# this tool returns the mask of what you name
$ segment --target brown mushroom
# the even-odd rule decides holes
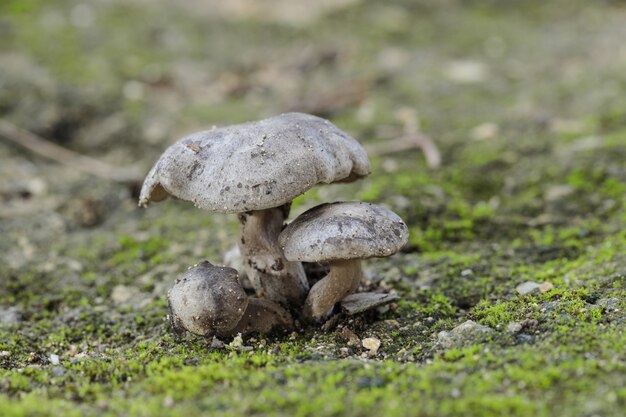
[[[193,202],[198,208],[225,213],[238,213],[242,229],[239,245],[249,277],[259,296],[293,306],[299,305],[307,294],[308,285],[300,262],[290,262],[285,258],[277,241],[293,199],[318,183],[349,182],[370,174],[370,165],[365,151],[357,142],[328,121],[315,116],[299,113],[288,113],[263,120],[196,133],[186,137],[169,147],[155,164],[147,176],[141,191],[139,204],[145,206],[151,201],[160,201],[170,195]]]
[[[205,260],[191,268],[180,276],[168,293],[168,301],[170,312],[170,318],[174,331],[179,335],[186,331],[203,337],[231,337],[239,333],[244,335],[257,332],[266,333],[277,328],[290,329],[293,324],[290,314],[278,304],[269,300],[248,298],[239,283],[237,271],[231,268],[215,266]]]
[[[370,203],[358,202],[336,202],[319,205],[303,213],[285,228],[278,238],[284,251],[285,257],[291,261],[314,262],[330,261],[330,272],[312,287],[305,302],[305,316],[318,320],[324,318],[336,303],[354,292],[358,287],[362,276],[361,259],[390,256],[398,251],[408,240],[408,228],[398,215],[387,209]]]

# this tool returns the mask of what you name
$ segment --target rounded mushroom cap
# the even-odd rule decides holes
[[[313,262],[355,259],[364,259],[372,257],[386,257],[395,253],[408,241],[408,228],[398,215],[387,209],[370,203],[358,202],[337,202],[323,204],[310,209],[299,216],[283,230],[279,237],[279,242],[287,259],[293,261]]]
[[[303,113],[286,113],[272,118],[195,133],[180,140],[166,150],[147,175],[140,194],[139,204],[145,206],[151,201],[160,201],[170,195],[193,202],[197,207],[222,213],[235,213],[276,207],[289,202],[318,183],[347,182],[369,175],[370,165],[365,151],[359,143],[325,119]]]
[[[167,294],[174,327],[181,327],[192,333],[203,336],[208,336],[234,328],[243,316],[248,303],[248,298],[239,283],[237,271],[231,268],[215,266],[205,261],[184,272]]]

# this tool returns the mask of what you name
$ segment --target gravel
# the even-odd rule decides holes
[[[8,325],[15,324],[19,323],[22,319],[22,313],[19,307],[12,306],[14,307],[0,307],[0,324]]]
[[[438,333],[437,338],[438,344],[445,349],[460,347],[484,341],[490,335],[494,332],[491,328],[477,323],[471,320],[468,320],[451,330]]]

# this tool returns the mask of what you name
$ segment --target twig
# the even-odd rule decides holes
[[[432,139],[423,133],[419,132],[416,113],[411,109],[401,109],[396,116],[404,123],[404,134],[398,138],[382,143],[366,145],[365,148],[368,153],[376,156],[385,155],[415,149],[420,149],[424,154],[428,166],[432,169],[438,169],[441,165],[441,154]]]
[[[439,151],[431,138],[420,133],[416,133],[408,135],[404,135],[398,138],[382,143],[364,145],[368,154],[376,156],[386,155],[414,149],[420,149],[424,154],[428,166],[432,169],[438,169],[441,164],[441,157]]]
[[[20,128],[5,120],[0,120],[0,136],[10,141],[39,155],[94,176],[111,181],[123,183],[138,183],[142,178],[138,170],[131,168],[113,166],[101,161],[75,152],[55,144],[27,130]]]

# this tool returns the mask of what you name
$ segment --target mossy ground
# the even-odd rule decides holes
[[[387,312],[342,319],[327,331],[309,325],[292,334],[253,338],[217,349],[204,340],[173,338],[166,320],[165,292],[179,272],[205,258],[214,261],[235,242],[237,227],[234,217],[209,214],[172,201],[137,210],[132,188],[90,178],[0,142],[0,390],[0,416],[87,415],[206,415],[561,416],[622,416],[626,407],[626,30],[626,5],[619,1],[492,2],[454,1],[347,1],[341,8],[321,2],[303,14],[276,0],[276,11],[254,10],[254,2],[241,1],[242,9],[188,2],[183,9],[170,2],[101,2],[4,0],[0,5],[0,115],[70,148],[120,165],[137,164],[146,170],[167,144],[185,132],[299,109],[325,115],[367,144],[401,135],[400,109],[415,109],[423,131],[434,138],[443,155],[443,167],[430,171],[417,151],[372,158],[373,174],[355,185],[318,188],[296,201],[294,212],[321,201],[356,198],[385,204],[404,217],[411,230],[410,246],[396,257],[366,263],[371,285],[395,289],[402,299]],[[489,337],[444,350],[436,335],[471,319],[494,330]],[[519,297],[514,287],[526,281],[551,282],[553,290]],[[347,328],[361,338],[376,337],[383,343],[375,356],[349,340]]]

